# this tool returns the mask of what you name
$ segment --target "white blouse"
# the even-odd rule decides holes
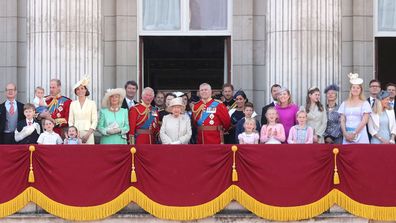
[[[190,118],[186,115],[180,114],[179,117],[175,118],[172,114],[170,114],[163,117],[162,125],[160,131],[160,137],[163,145],[164,144],[188,144],[192,134]]]

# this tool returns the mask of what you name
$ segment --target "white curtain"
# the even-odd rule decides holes
[[[180,30],[180,0],[143,0],[143,30]]]
[[[378,31],[396,31],[396,0],[379,0],[378,7]]]
[[[191,14],[190,29],[193,30],[227,30],[227,0],[190,0],[190,10]]]

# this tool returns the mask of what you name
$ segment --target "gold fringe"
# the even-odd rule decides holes
[[[120,210],[129,204],[132,200],[132,188],[130,188],[125,191],[113,200],[103,204],[95,206],[82,207],[65,205],[57,202],[51,199],[41,192],[34,188],[31,188],[32,191],[31,196],[31,200],[39,206],[51,214],[68,220],[81,221],[96,220],[103,219],[112,215]]]
[[[217,197],[209,202],[200,205],[192,206],[170,206],[162,205],[154,201],[149,198],[144,194],[137,189],[133,187],[133,193],[134,195],[133,200],[142,208],[154,216],[158,218],[172,220],[194,220],[208,217],[213,215],[226,207],[233,199],[234,186],[230,186],[230,187]]]
[[[233,145],[231,148],[231,149],[233,153],[233,158],[232,173],[232,182],[237,182],[238,180],[238,174],[236,168],[236,152],[238,149],[236,145]]]
[[[260,217],[271,220],[280,221],[294,221],[298,220],[307,219],[317,216],[329,209],[335,202],[336,198],[336,194],[331,191],[325,196],[319,200],[310,204],[298,206],[288,207],[271,206],[262,203],[258,201],[252,197],[240,188],[235,185],[235,197],[238,202],[247,209],[255,214]]]
[[[43,193],[32,187],[30,187],[13,199],[7,202],[0,204],[0,217],[4,217],[12,214],[23,208],[31,201],[35,203],[53,215],[70,220],[85,221],[102,219],[114,214],[126,206],[133,201],[145,210],[157,218],[173,220],[193,220],[207,217],[213,215],[224,208],[234,199],[247,209],[251,211],[258,216],[266,219],[280,221],[292,221],[312,218],[319,215],[330,208],[332,205],[336,204],[353,214],[360,217],[381,221],[392,221],[396,220],[396,207],[385,207],[361,204],[350,198],[341,191],[334,189],[322,198],[310,204],[290,207],[282,207],[263,204],[252,197],[236,185],[232,185],[216,198],[204,204],[193,206],[168,206],[157,203],[149,198],[135,187],[129,188],[113,200],[103,204],[95,206],[82,207],[65,205],[57,202],[49,198]]]
[[[334,171],[333,180],[333,184],[336,185],[340,184],[339,173],[338,175],[337,160],[337,156],[339,152],[339,149],[338,148],[334,148],[333,150],[334,158]]]
[[[30,192],[31,194],[30,187],[26,189],[20,194],[11,200],[8,201],[0,204],[0,218],[2,218],[13,214],[17,212],[27,205],[29,203],[30,197]]]
[[[30,156],[30,164],[29,169],[28,182],[30,183],[34,183],[35,181],[35,179],[33,169],[33,153],[35,150],[35,146],[31,145],[29,146]]]
[[[134,147],[133,146],[130,150],[130,151],[132,155],[132,157],[131,161],[132,159],[131,163],[132,161],[131,168],[131,181],[132,183],[137,182],[137,178],[135,168],[135,161],[134,156],[136,152],[136,148]]]
[[[357,216],[368,219],[372,219],[378,221],[395,221],[396,219],[396,207],[385,207],[370,205],[363,204],[356,201],[352,199],[346,195],[342,192],[334,188],[333,192],[337,195],[337,199],[336,203],[347,211],[356,216]]]

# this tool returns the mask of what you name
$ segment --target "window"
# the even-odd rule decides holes
[[[375,3],[374,14],[375,12],[375,30],[376,36],[396,36],[396,1],[394,0],[376,0]]]
[[[140,35],[185,35],[183,36],[190,35],[231,35],[231,8],[232,0],[139,0],[139,27]]]

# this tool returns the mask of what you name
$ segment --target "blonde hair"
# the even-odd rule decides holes
[[[365,101],[366,100],[364,94],[363,85],[361,84],[357,84],[355,85],[359,86],[361,91],[359,95],[359,99],[363,101]],[[351,84],[350,86],[350,90],[348,94],[348,98],[347,101],[351,101],[352,99],[352,95],[351,90],[354,84]]]
[[[296,115],[296,119],[301,113],[304,113],[306,117],[307,115],[307,113],[305,109],[299,109],[301,110],[297,111]]]
[[[289,98],[287,104],[288,102],[288,106],[289,105],[293,103],[290,91],[288,88],[283,87],[283,88],[280,89],[277,94],[278,96],[276,97],[279,97],[282,92],[286,92],[288,94]],[[279,102],[279,99],[278,100]]]
[[[276,109],[274,108],[276,107],[271,106],[273,107],[269,107],[266,112],[265,115],[265,116],[267,119],[268,121],[268,112],[273,110],[274,111],[276,112],[277,116],[277,118],[275,120],[276,123],[279,123],[279,115]]]
[[[254,127],[253,128],[253,132],[257,131],[256,130],[256,120],[253,118],[245,118],[244,129],[247,124],[248,123],[252,123]]]
[[[42,90],[44,92],[45,91],[43,87],[39,86],[38,85],[35,89],[35,94],[38,90]]]
[[[380,114],[386,110],[386,108],[384,108],[382,104],[382,100],[381,100],[377,98],[377,100],[376,98],[372,109],[372,110],[374,114]]]

